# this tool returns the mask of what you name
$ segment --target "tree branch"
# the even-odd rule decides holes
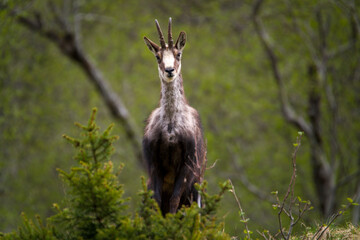
[[[270,62],[271,66],[272,73],[278,87],[279,98],[280,100],[282,113],[285,119],[289,122],[294,125],[300,130],[304,132],[308,137],[312,137],[313,133],[311,127],[302,117],[297,115],[295,111],[290,104],[288,100],[284,83],[278,67],[278,59],[269,43],[268,36],[265,30],[259,17],[257,16],[260,10],[263,0],[257,0],[253,6],[252,19],[256,32],[265,51],[266,55]]]
[[[83,70],[102,98],[114,118],[119,121],[124,128],[127,137],[131,144],[139,165],[144,168],[141,146],[141,136],[138,132],[137,128],[121,98],[114,92],[112,90],[102,73],[95,65],[83,50],[78,39],[76,31],[72,31],[65,25],[66,21],[59,14],[55,8],[55,6],[52,6],[52,12],[58,25],[61,25],[60,30],[56,29],[46,29],[40,13],[35,13],[33,18],[29,18],[22,16],[17,16],[17,21],[22,25],[31,31],[39,34],[54,43],[63,54],[71,60],[78,64],[79,67]]]
[[[321,210],[324,216],[329,216],[334,209],[335,205],[334,168],[328,163],[322,141],[320,127],[320,96],[318,92],[311,90],[309,98],[309,115],[310,122],[306,121],[303,117],[297,114],[288,100],[287,94],[284,82],[279,70],[278,59],[271,44],[268,36],[264,28],[260,17],[258,17],[263,0],[257,0],[253,6],[252,20],[257,34],[264,49],[271,66],[271,70],[279,91],[279,99],[281,104],[282,114],[287,121],[305,133],[310,140],[311,148],[311,162],[313,170],[313,175],[317,193],[319,199]],[[326,48],[327,44],[326,38],[329,26],[323,23],[322,16],[319,11],[317,18],[319,22],[319,46],[309,41],[307,45],[313,58],[317,71],[313,70],[312,73],[317,73],[318,77],[314,83],[316,89],[320,90],[319,86],[326,84],[327,64]],[[295,29],[299,30],[297,26],[297,21],[293,20]]]

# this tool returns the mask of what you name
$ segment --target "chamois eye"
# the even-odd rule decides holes
[[[156,55],[156,58],[159,62],[160,60],[160,56]]]
[[[181,52],[177,53],[177,57],[180,58],[181,57],[181,53],[179,53]]]

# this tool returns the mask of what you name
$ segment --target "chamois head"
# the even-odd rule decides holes
[[[181,59],[182,51],[185,45],[186,41],[186,33],[182,31],[180,34],[174,46],[172,35],[172,29],[171,18],[169,18],[168,33],[168,44],[165,43],[164,36],[157,20],[155,20],[156,25],[160,40],[160,46],[155,43],[146,37],[144,37],[145,42],[147,46],[157,59],[159,75],[161,80],[168,83],[172,82],[180,74],[181,68]]]

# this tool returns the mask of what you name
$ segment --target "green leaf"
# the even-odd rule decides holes
[[[246,223],[251,219],[247,218],[245,219],[241,219],[240,222],[245,223]]]
[[[245,229],[244,228],[244,233],[247,234],[252,234],[253,232],[249,230],[249,231]]]

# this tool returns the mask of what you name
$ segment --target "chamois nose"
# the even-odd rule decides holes
[[[165,72],[167,72],[170,76],[172,73],[175,69],[171,67],[167,68],[165,68]]]

